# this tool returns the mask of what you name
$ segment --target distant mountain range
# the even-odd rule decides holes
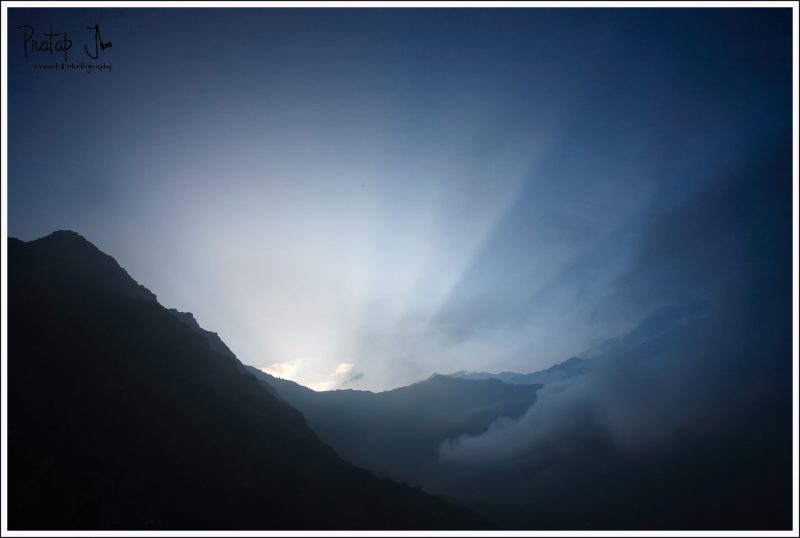
[[[586,371],[586,360],[573,358],[542,371],[525,374],[506,372],[499,374],[458,372],[452,375],[433,375],[429,379],[404,387],[377,393],[352,389],[317,392],[291,381],[275,377],[252,367],[248,367],[257,378],[286,402],[302,412],[315,432],[344,458],[379,475],[420,486],[423,490],[450,498],[481,512],[493,514],[492,503],[509,504],[507,497],[517,496],[518,487],[512,483],[515,466],[487,464],[474,466],[445,461],[439,456],[442,444],[464,436],[474,436],[484,433],[499,421],[517,420],[536,403],[538,391],[546,384],[574,379]],[[504,527],[512,523],[515,516],[499,521]]]
[[[767,458],[772,454],[786,454],[788,437],[775,436],[786,422],[786,411],[754,409],[747,426],[664,438],[646,450],[635,450],[620,444],[595,408],[553,407],[565,390],[581,391],[617,366],[612,355],[602,359],[583,359],[575,357],[541,371],[529,373],[458,372],[450,376],[435,375],[425,381],[385,392],[342,390],[319,392],[250,368],[254,375],[279,397],[302,412],[315,432],[344,458],[375,473],[419,486],[424,490],[470,508],[505,529],[730,529],[785,525],[789,513],[786,494],[790,482],[785,461]],[[494,431],[507,433],[486,437],[496,444],[488,450],[499,451],[516,436],[541,436],[524,451],[502,458],[467,461],[442,457],[440,449],[462,439],[477,439]],[[655,341],[647,338],[640,354],[645,361]],[[682,338],[679,329],[661,338]],[[759,483],[771,485],[767,490],[756,493]],[[540,423],[551,433],[537,434]],[[680,405],[681,393],[675,393],[675,405]],[[670,346],[665,339],[659,345]]]
[[[9,297],[8,521],[11,529],[449,529],[486,527],[486,522],[466,510],[415,489],[373,475],[346,462],[317,438],[300,412],[283,402],[250,375],[216,335],[200,328],[191,315],[165,309],[148,290],[133,280],[115,261],[76,233],[61,231],[31,242],[8,240]]]
[[[505,383],[516,385],[534,385],[538,384],[542,385],[554,382],[567,380],[582,375],[586,370],[586,360],[576,357],[571,358],[541,371],[529,373],[502,372],[493,374],[484,372],[460,371],[450,375],[456,378],[471,380],[497,379]]]
[[[274,389],[279,397],[303,413],[316,433],[344,458],[381,475],[429,488],[442,470],[437,448],[447,439],[463,435],[476,435],[487,430],[494,421],[502,417],[514,418],[523,414],[535,402],[539,385],[509,385],[495,379],[472,381],[436,374],[428,379],[405,387],[378,393],[356,390],[339,390],[316,392],[291,381],[280,379],[251,367],[254,375],[265,385]]]

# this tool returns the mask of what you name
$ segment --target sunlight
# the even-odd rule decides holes
[[[299,362],[293,363],[276,363],[259,369],[263,372],[278,378],[287,379],[291,380],[298,368]]]
[[[349,373],[353,369],[354,365],[355,364],[349,363],[341,363],[335,368],[335,373],[339,375],[344,375]]]

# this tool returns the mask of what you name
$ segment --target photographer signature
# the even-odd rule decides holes
[[[47,39],[35,39],[35,30],[33,26],[27,25],[21,25],[16,28],[23,30],[24,38],[23,45],[24,55],[27,60],[29,53],[48,53],[52,55],[56,53],[63,53],[65,62],[68,60],[68,54],[73,44],[66,31],[63,34],[55,33],[51,27],[48,33],[42,33],[42,36]],[[99,24],[94,25],[86,28],[93,32],[92,38],[93,42],[93,52],[90,52],[89,44],[84,46],[84,50],[88,57],[92,59],[97,59],[101,51],[112,47],[112,42],[104,42],[101,36]]]

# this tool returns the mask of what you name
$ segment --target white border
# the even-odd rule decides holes
[[[3,10],[9,7],[51,7],[55,8],[82,7],[86,8],[109,7],[132,7],[136,8],[159,7],[189,8],[194,7],[249,8],[317,8],[326,7],[379,8],[511,8],[517,7],[530,8],[558,7],[562,8],[643,7],[660,8],[702,7],[725,8],[742,8],[747,7],[760,8],[779,7],[796,9],[796,2],[788,1],[731,0],[683,1],[634,0],[626,1],[578,0],[574,1],[564,0],[539,1],[509,0],[408,0],[375,0],[352,1],[332,0],[263,1],[233,0],[190,0],[186,1],[174,0],[85,0],[47,1],[3,0]]]
[[[39,536],[74,537],[120,536],[189,537],[235,536],[240,537],[273,536],[492,536],[514,537],[531,536],[571,537],[576,536],[603,537],[669,536],[730,537],[762,536],[767,537],[796,537],[800,529],[798,506],[800,502],[798,494],[800,461],[798,449],[798,412],[800,405],[798,386],[800,345],[798,341],[799,301],[798,231],[800,227],[798,194],[800,178],[798,174],[798,104],[800,97],[798,90],[798,3],[789,1],[731,1],[725,2],[703,1],[655,1],[651,2],[589,1],[562,2],[556,1],[529,2],[525,1],[407,1],[331,1],[276,1],[272,2],[222,1],[62,1],[2,1],[2,48],[2,172],[0,222],[2,233],[0,248],[2,303],[0,307],[0,351],[2,355],[0,370],[2,395],[0,448],[2,452],[0,464],[0,530],[2,536],[17,537]],[[495,8],[519,7],[534,8],[551,7],[572,8],[627,7],[666,8],[689,7],[738,8],[745,7],[773,7],[792,8],[793,14],[793,387],[793,529],[789,531],[148,531],[9,531],[7,515],[7,335],[7,322],[8,156],[7,116],[8,104],[7,86],[8,72],[7,11],[9,7],[136,7],[210,7],[307,8],[330,7],[387,8],[468,8],[486,7]]]
[[[2,147],[0,154],[2,161],[2,180],[0,190],[0,226],[1,230],[0,245],[0,275],[1,279],[0,322],[0,379],[2,398],[0,405],[1,434],[0,441],[0,532],[4,535],[8,532],[7,507],[8,494],[7,489],[7,456],[8,452],[7,425],[7,363],[8,349],[7,326],[7,256],[8,234],[7,202],[8,198],[8,154],[7,117],[8,103],[7,99],[8,63],[8,43],[6,30],[8,26],[7,13],[7,5],[3,2],[0,17],[1,25],[0,32],[3,36],[0,63],[2,67],[2,91],[1,95],[2,109]]]

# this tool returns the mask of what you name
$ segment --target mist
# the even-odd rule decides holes
[[[588,370],[583,376],[543,387],[536,404],[518,420],[500,419],[481,435],[451,439],[439,448],[444,461],[473,462],[494,461],[516,456],[544,444],[551,446],[566,442],[578,430],[597,429],[621,450],[635,452],[681,436],[704,435],[741,426],[740,418],[765,409],[785,409],[791,402],[791,306],[787,299],[791,294],[791,151],[781,140],[765,139],[754,141],[737,165],[676,207],[650,220],[633,263],[615,287],[617,299],[648,315],[632,330],[584,352]]]

